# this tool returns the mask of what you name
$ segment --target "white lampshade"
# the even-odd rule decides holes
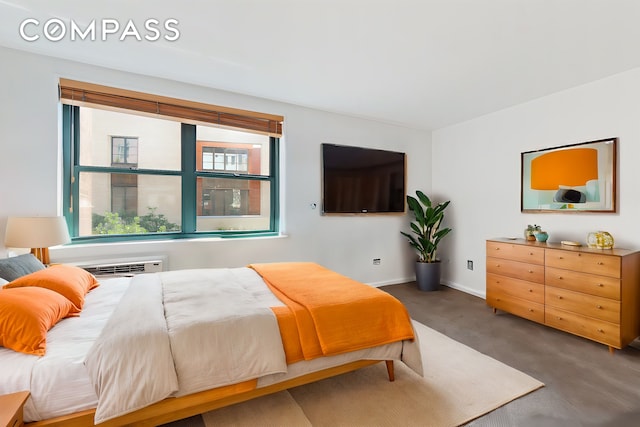
[[[70,238],[68,232],[67,225],[64,217],[9,217],[6,225],[5,242],[5,247],[22,248],[45,248],[69,242]]]

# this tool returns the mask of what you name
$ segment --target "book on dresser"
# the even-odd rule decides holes
[[[496,311],[500,310],[558,329],[607,345],[611,351],[625,347],[640,335],[640,251],[621,249],[595,249],[579,246],[569,246],[558,243],[544,243],[519,239],[495,238],[486,241],[486,303]]]

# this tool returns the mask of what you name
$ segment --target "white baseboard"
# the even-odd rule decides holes
[[[451,281],[443,281],[444,285],[457,290],[479,297],[483,299],[486,299],[486,292],[481,292],[476,290],[459,284]]]
[[[374,287],[378,287],[397,284],[410,282],[415,281],[415,277],[409,277],[407,278],[401,278],[383,281],[366,283],[369,285]]]

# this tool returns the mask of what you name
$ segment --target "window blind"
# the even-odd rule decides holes
[[[256,112],[167,97],[122,89],[65,79],[60,79],[59,86],[60,102],[71,105],[90,106],[94,105],[136,111],[147,114],[164,116],[188,122],[211,124],[222,127],[232,128],[264,134],[276,137],[282,137],[282,116]]]

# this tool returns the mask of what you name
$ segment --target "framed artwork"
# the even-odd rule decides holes
[[[526,152],[521,153],[521,212],[616,212],[617,152],[617,138],[605,139]]]

